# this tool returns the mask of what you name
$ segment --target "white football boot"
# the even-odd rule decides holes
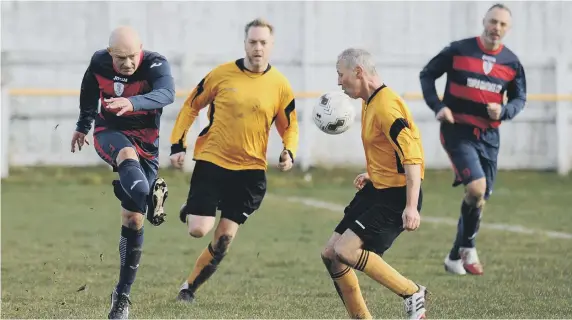
[[[444,267],[447,272],[458,275],[466,275],[466,271],[463,265],[463,259],[451,260],[448,253],[444,261]]]
[[[418,284],[419,290],[409,297],[404,300],[404,304],[405,312],[407,313],[408,319],[426,319],[426,297],[428,293],[427,288]]]

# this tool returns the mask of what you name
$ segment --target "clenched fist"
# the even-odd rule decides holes
[[[171,165],[176,168],[178,169],[182,169],[184,164],[186,152],[180,152],[178,153],[172,154],[170,157]]]

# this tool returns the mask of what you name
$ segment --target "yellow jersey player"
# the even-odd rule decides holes
[[[283,171],[291,170],[298,146],[298,126],[293,92],[286,77],[268,63],[274,41],[273,26],[260,18],[245,25],[245,45],[246,57],[220,65],[207,74],[192,92],[182,107],[171,135],[171,163],[179,169],[183,166],[186,148],[186,135],[189,128],[198,115],[200,110],[209,105],[208,113],[209,123],[199,134],[194,149],[195,166],[193,171],[187,200],[180,213],[181,220],[187,223],[189,235],[197,238],[204,237],[214,226],[217,207],[221,212],[221,218],[216,228],[213,241],[203,250],[189,276],[180,289],[178,300],[192,303],[196,291],[214,272],[226,253],[238,229],[260,206],[266,192],[267,147],[271,125],[274,123],[283,140],[284,148],[280,155],[279,168]]]
[[[365,50],[350,48],[340,54],[337,61],[338,83],[347,95],[355,99],[362,98],[362,140],[365,152],[367,172],[357,176],[354,183],[358,191],[353,199],[345,209],[345,214],[332,235],[322,253],[322,258],[334,282],[335,287],[351,318],[368,319],[372,317],[364,301],[354,269],[364,272],[370,277],[404,299],[405,311],[410,319],[425,319],[425,302],[426,288],[417,284],[401,275],[382,259],[383,253],[388,249],[403,230],[413,231],[419,227],[422,198],[421,183],[424,177],[424,155],[419,131],[406,104],[397,93],[383,83],[378,75],[371,55]]]

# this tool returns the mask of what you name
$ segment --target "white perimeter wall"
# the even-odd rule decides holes
[[[258,16],[267,18],[276,26],[276,43],[272,64],[288,76],[296,92],[337,90],[335,64],[336,55],[346,47],[357,46],[369,49],[377,58],[380,72],[387,84],[402,92],[420,92],[418,74],[424,64],[451,40],[480,34],[482,15],[493,2],[169,2],[20,2],[2,1],[2,89],[27,88],[79,89],[82,76],[92,52],[105,47],[110,30],[120,24],[131,24],[140,31],[146,48],[166,55],[172,63],[178,90],[190,90],[209,70],[218,64],[243,56],[243,24]],[[3,152],[12,165],[62,164],[67,165],[90,165],[103,163],[92,149],[71,155],[70,140],[78,114],[78,96],[54,97],[4,96],[2,102]],[[572,2],[508,2],[514,17],[514,29],[506,40],[508,46],[519,55],[526,69],[529,93],[572,93]],[[572,142],[554,137],[570,134],[570,119],[557,121],[556,115],[572,111],[570,103],[531,101],[515,123],[505,123],[502,128],[501,168],[551,168],[570,163]],[[305,166],[318,163],[328,165],[364,165],[358,125],[342,136],[327,136],[318,131],[308,119],[314,99],[299,99],[298,106],[301,128],[300,162]],[[428,108],[420,101],[411,100],[410,105],[423,136],[428,166],[434,168],[449,167],[448,160],[439,143],[438,126]],[[169,137],[174,119],[185,97],[181,97],[163,113],[161,140],[162,164],[168,163]],[[271,162],[276,160],[282,142],[273,131],[268,157]],[[206,121],[204,114],[189,136],[191,145]],[[439,91],[443,89],[444,78],[438,82]]]

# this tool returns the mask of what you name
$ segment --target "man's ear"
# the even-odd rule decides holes
[[[363,74],[364,72],[362,67],[358,65],[359,66],[356,66],[355,70],[356,78],[361,79],[363,79]]]

